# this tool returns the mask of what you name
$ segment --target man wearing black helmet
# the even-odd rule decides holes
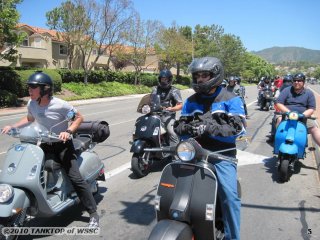
[[[245,117],[243,105],[241,99],[233,93],[228,91],[220,86],[224,76],[224,70],[221,61],[214,57],[203,57],[205,58],[194,59],[189,68],[192,75],[193,82],[192,86],[196,93],[188,98],[184,103],[180,119],[175,124],[175,130],[181,138],[195,137],[202,147],[211,151],[221,151],[222,155],[236,157],[236,146],[235,142],[237,137],[245,133]],[[240,239],[240,212],[241,204],[237,192],[237,166],[231,162],[223,161],[213,162],[216,169],[218,180],[218,193],[221,198],[223,213],[224,227],[226,239]],[[192,127],[189,123],[194,120],[198,120],[198,125]],[[211,161],[209,157],[208,161]]]
[[[90,215],[89,227],[99,227],[99,217],[96,211],[97,209],[96,203],[86,181],[85,182],[80,174],[75,151],[72,140],[69,138],[71,134],[77,130],[83,120],[82,115],[75,108],[65,101],[52,96],[53,94],[53,82],[49,76],[41,71],[38,71],[31,75],[27,81],[30,98],[27,107],[28,111],[27,116],[23,117],[20,121],[10,126],[4,126],[2,133],[7,133],[13,128],[17,128],[29,123],[35,121],[56,133],[62,141],[50,144],[42,144],[41,147],[45,153],[50,153],[55,154],[61,163],[72,183],[74,188],[78,195],[82,203]],[[67,114],[71,111],[75,111],[75,118],[69,127],[67,122],[62,122],[67,118]]]
[[[298,73],[293,76],[293,82],[291,87],[287,87],[282,90],[279,96],[276,101],[276,106],[280,112],[285,112],[296,111],[302,114],[306,117],[310,117],[314,112],[316,108],[316,104],[315,97],[312,91],[304,87],[305,83],[305,75],[302,73]],[[316,127],[314,123],[310,120],[307,120],[308,133],[310,133],[317,144],[320,146],[320,129]],[[280,115],[276,121],[276,127],[278,126],[282,119]]]
[[[257,87],[258,89],[258,104],[259,106],[262,99],[263,95],[263,89],[268,85],[270,87],[272,86],[272,82],[271,82],[269,77],[267,76],[265,76],[261,78],[260,82],[259,82]]]
[[[175,123],[176,112],[182,110],[182,99],[181,95],[180,90],[172,86],[173,75],[172,75],[171,71],[167,70],[161,70],[158,77],[158,82],[159,82],[158,86],[153,88],[152,94],[156,94],[160,96],[161,106],[166,110],[167,110],[173,113],[163,117],[162,120],[165,124],[169,135],[170,145],[176,144],[179,140],[177,134],[174,132],[173,127],[174,121]]]

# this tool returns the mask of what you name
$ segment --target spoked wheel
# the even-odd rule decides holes
[[[26,221],[26,213],[27,209],[22,209],[19,213],[11,217],[7,218],[0,218],[0,240],[17,240],[19,236],[20,235],[3,235],[2,233],[2,229],[5,227],[23,227]]]
[[[131,164],[131,169],[135,175],[139,178],[141,178],[147,175],[149,175],[148,174],[150,170],[150,165],[149,160],[147,163],[144,158],[144,154],[140,154],[134,153],[132,157]]]
[[[285,159],[283,159],[280,163],[279,169],[280,179],[281,182],[285,182],[288,181],[289,175],[289,160]]]

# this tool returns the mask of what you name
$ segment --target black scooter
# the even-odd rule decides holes
[[[164,121],[162,123],[163,116],[171,114],[171,112],[163,109],[160,103],[160,96],[155,94],[148,94],[142,98],[138,106],[137,112],[144,114],[144,116],[139,117],[136,121],[135,126],[135,130],[133,135],[133,139],[132,146],[130,150],[133,154],[131,161],[131,169],[136,176],[140,178],[146,176],[149,172],[153,161],[157,161],[161,160],[166,159],[171,156],[172,152],[168,151],[170,144],[166,129]]]
[[[262,90],[261,94],[260,105],[260,110],[266,109],[268,112],[272,107],[273,109],[274,96],[274,92],[272,87],[268,85],[266,85]]]
[[[216,152],[211,152],[203,148],[193,137],[179,143],[176,148],[176,154],[180,159],[169,164],[165,167],[162,173],[155,200],[155,206],[157,219],[157,223],[149,236],[149,240],[170,240],[178,240],[199,239],[203,240],[224,239],[224,233],[221,207],[217,193],[217,179],[214,166],[208,162],[208,157],[218,160],[223,160],[237,163],[237,159],[231,157],[227,157]],[[239,197],[241,193],[239,181],[238,184],[238,191]]]

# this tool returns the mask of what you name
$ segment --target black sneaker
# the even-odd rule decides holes
[[[99,226],[99,218],[97,217],[91,217],[88,225],[88,228],[98,228]]]

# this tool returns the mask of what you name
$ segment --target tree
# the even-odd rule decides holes
[[[225,71],[225,76],[235,75],[239,75],[243,68],[243,63],[245,51],[246,51],[239,37],[230,34],[226,34],[220,37],[220,41],[218,43],[218,52],[217,57],[220,58],[223,63]]]
[[[263,59],[259,56],[246,52],[244,56],[244,64],[243,69],[240,75],[245,79],[247,79],[251,82],[252,80],[259,81],[260,78],[264,76],[270,76],[270,77],[275,75],[275,71],[274,66]]]
[[[15,61],[16,59],[17,50],[14,48],[21,43],[25,36],[24,34],[19,34],[15,31],[20,17],[19,13],[16,9],[16,5],[22,1],[20,0],[0,0],[0,60],[7,60],[11,62]]]
[[[145,22],[141,20],[139,15],[136,11],[135,17],[131,19],[130,29],[125,35],[126,42],[129,47],[125,50],[123,50],[127,52],[122,56],[125,56],[127,61],[132,64],[135,70],[135,85],[139,84],[139,78],[142,71],[145,66],[146,58],[149,53],[153,51],[154,44],[156,39],[159,32],[163,27],[159,21],[153,21],[149,20]]]
[[[69,18],[65,16],[64,18],[60,11],[51,15],[57,14],[60,17],[61,35],[71,35],[70,42],[80,51],[81,61],[81,66],[84,70],[84,82],[87,83],[88,76],[102,54],[109,54],[110,57],[114,49],[119,43],[122,37],[123,32],[127,32],[128,25],[133,13],[132,2],[131,0],[106,0],[102,1],[90,0],[75,0],[66,2],[73,4],[75,6],[68,9],[64,9],[63,12],[69,12],[69,15],[74,17],[77,20],[69,23],[73,26],[71,28],[67,28]],[[57,26],[54,21],[50,23],[53,27]],[[97,54],[93,56],[93,50],[96,50]],[[61,7],[66,8],[63,4]],[[108,64],[111,62],[108,59]]]
[[[164,29],[160,32],[158,41],[155,45],[155,48],[158,55],[160,61],[165,68],[169,69],[174,66],[178,67],[177,68],[177,78],[180,74],[180,64],[185,63],[190,60],[190,56],[192,53],[192,43],[184,36],[184,32],[185,28],[180,28],[174,25],[170,28]]]
[[[50,28],[58,31],[58,38],[62,40],[67,46],[68,65],[68,69],[72,69],[75,55],[75,47],[78,42],[84,37],[84,32],[82,27],[87,24],[89,24],[88,20],[85,15],[85,11],[84,7],[80,5],[76,5],[76,4],[70,1],[65,1],[67,2],[62,3],[60,7],[55,8],[52,10],[46,13],[47,20],[47,24]]]

